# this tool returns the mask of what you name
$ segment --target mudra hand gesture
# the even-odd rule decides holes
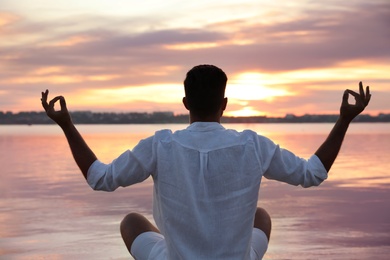
[[[350,122],[365,109],[369,102],[371,97],[369,86],[366,87],[366,92],[364,91],[362,82],[360,82],[359,85],[359,93],[353,91],[348,89],[344,91],[342,102],[340,109],[340,114],[341,118]],[[349,104],[348,102],[349,94],[351,94],[355,99],[355,104]]]
[[[62,127],[72,123],[72,121],[70,115],[66,106],[66,102],[64,97],[62,96],[57,96],[50,101],[49,103],[47,102],[48,96],[49,91],[47,90],[44,92],[42,92],[42,97],[41,99],[43,108],[45,109],[47,115],[60,126]],[[59,100],[60,102],[60,110],[56,111],[54,107],[55,103]]]

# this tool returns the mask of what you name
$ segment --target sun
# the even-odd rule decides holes
[[[229,84],[226,90],[226,95],[229,99],[244,100],[263,100],[272,101],[275,97],[282,96],[286,96],[291,94],[287,90],[279,88],[273,87],[269,87],[265,86],[264,81],[261,73],[255,72],[248,72],[239,74],[231,80],[230,79]]]
[[[255,109],[254,108],[249,106],[246,106],[242,108],[243,109],[232,111],[228,111],[224,114],[227,116],[236,117],[249,117],[260,116],[264,116],[264,113]]]
[[[233,111],[227,111],[226,114],[228,116],[240,117],[263,116],[265,115],[265,113],[250,105],[250,101],[257,101],[261,100],[266,102],[270,102],[276,97],[293,95],[286,90],[279,87],[271,86],[273,87],[267,86],[273,83],[268,80],[266,80],[262,74],[257,72],[246,72],[237,75],[230,80],[228,85],[226,89],[226,95],[229,99],[229,101],[232,105],[232,103],[241,108]]]

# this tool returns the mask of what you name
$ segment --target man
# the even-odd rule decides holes
[[[249,130],[241,132],[226,129],[220,125],[220,120],[228,101],[224,95],[227,79],[223,70],[211,65],[199,65],[189,71],[184,82],[185,92],[183,104],[189,111],[191,125],[183,130],[173,133],[169,130],[158,131],[152,136],[142,141],[131,151],[126,151],[110,164],[100,162],[84,141],[72,122],[63,97],[59,96],[47,103],[48,91],[42,93],[42,104],[48,115],[63,129],[76,162],[90,186],[96,190],[112,191],[121,186],[126,186],[141,182],[150,176],[154,179],[153,213],[157,228],[144,217],[136,213],[130,213],[123,220],[120,227],[122,236],[130,253],[137,259],[261,259],[266,251],[271,232],[271,219],[265,210],[257,207],[258,194],[262,176],[295,185],[306,187],[318,185],[325,179],[338,153],[350,122],[368,106],[370,98],[369,87],[364,91],[361,81],[359,85],[359,93],[348,90],[344,91],[339,118],[327,139],[309,160],[302,159],[276,145],[272,141]],[[54,111],[54,105],[59,99],[62,110]],[[348,103],[349,94],[354,96],[356,103],[352,105]]]

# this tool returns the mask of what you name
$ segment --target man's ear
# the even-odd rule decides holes
[[[225,97],[222,104],[222,111],[224,111],[226,109],[228,101],[228,99],[229,98]]]
[[[186,109],[189,110],[189,109],[186,97],[183,97],[182,101]]]

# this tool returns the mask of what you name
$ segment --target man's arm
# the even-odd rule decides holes
[[[87,173],[89,168],[92,164],[97,158],[90,148],[88,146],[74,125],[72,121],[69,113],[66,106],[66,102],[64,97],[58,96],[52,99],[48,104],[47,100],[49,91],[47,90],[44,92],[42,92],[42,97],[41,99],[43,108],[44,108],[48,116],[59,125],[65,134],[74,158],[78,166],[82,172],[86,180],[87,178]],[[61,108],[59,111],[55,111],[54,105],[59,99]]]
[[[321,161],[327,171],[329,171],[335,160],[339,152],[344,138],[350,123],[353,119],[363,111],[368,104],[370,100],[371,96],[368,85],[366,88],[366,92],[364,91],[362,81],[359,84],[359,94],[351,90],[345,90],[343,96],[342,103],[340,109],[340,115],[335,125],[327,138],[323,144],[319,148],[315,153]],[[355,104],[349,104],[348,101],[349,94],[355,97]]]

